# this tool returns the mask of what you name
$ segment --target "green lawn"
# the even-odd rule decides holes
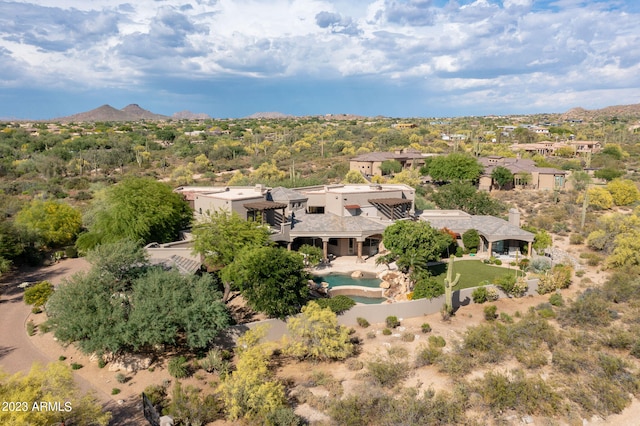
[[[488,280],[490,283],[494,278],[508,274],[515,274],[514,266],[510,269],[486,264],[479,260],[455,260],[454,267],[453,275],[455,279],[455,273],[460,273],[460,282],[455,288],[456,290],[478,286],[482,281]],[[443,283],[446,276],[447,263],[439,263],[428,268],[438,282]]]

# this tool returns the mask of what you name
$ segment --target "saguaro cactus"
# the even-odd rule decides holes
[[[452,289],[459,283],[460,275],[459,273],[456,274],[455,279],[452,279],[453,275],[454,257],[450,255],[447,269],[447,273],[446,277],[444,281],[445,291],[445,312],[449,315],[453,313],[452,294]]]

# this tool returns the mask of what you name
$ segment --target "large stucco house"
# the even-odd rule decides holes
[[[498,156],[479,157],[478,161],[484,167],[484,171],[479,180],[479,189],[484,190],[492,190],[494,183],[491,176],[494,169],[499,166],[506,167],[514,176],[513,186],[531,189],[544,190],[549,190],[564,189],[567,182],[567,172],[555,168],[541,167],[537,167],[532,159],[513,158]]]

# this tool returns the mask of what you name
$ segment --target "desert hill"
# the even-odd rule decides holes
[[[92,110],[68,116],[55,119],[54,121],[69,122],[86,122],[113,121],[120,122],[146,120],[167,120],[169,117],[151,112],[142,108],[136,104],[131,104],[119,110],[109,105],[104,105]]]

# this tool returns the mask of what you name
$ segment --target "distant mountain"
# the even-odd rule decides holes
[[[188,120],[203,120],[212,118],[207,114],[205,113],[194,113],[190,111],[186,110],[174,113],[171,117],[175,119],[181,120],[179,119]]]
[[[244,118],[253,119],[279,119],[292,118],[293,116],[278,112],[258,112]]]
[[[561,115],[562,120],[582,120],[587,121],[600,119],[625,118],[640,119],[640,104],[632,104],[630,105],[625,105],[611,106],[600,109],[592,110],[588,110],[580,107],[574,108]]]
[[[120,110],[116,109],[108,104],[89,111],[55,119],[51,121],[72,122],[85,122],[114,121],[123,122],[128,121],[151,120],[165,120],[170,117],[153,113],[140,107],[138,104],[131,104]]]

